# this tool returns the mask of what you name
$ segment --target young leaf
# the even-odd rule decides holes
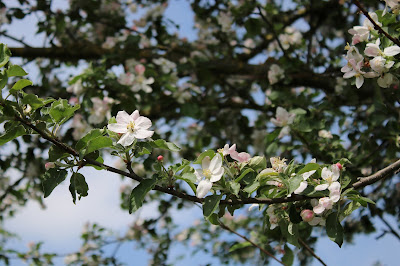
[[[7,73],[9,77],[16,76],[24,76],[28,74],[29,73],[25,72],[23,68],[17,65],[13,65],[8,68]]]
[[[75,191],[81,196],[79,197],[84,197],[88,195],[88,191],[89,189],[88,185],[85,180],[85,178],[82,174],[78,173],[74,173],[71,178],[70,183],[71,181],[70,188],[69,188],[72,195],[73,193],[73,198],[74,204],[76,200],[76,196],[74,196]]]
[[[208,196],[204,199],[203,208],[203,214],[206,218],[208,217],[216,210],[223,195],[222,194],[220,195],[214,195]]]
[[[283,257],[282,256],[282,260],[283,264],[289,266],[293,264],[294,259],[294,255],[292,250],[285,244],[284,249],[285,253]]]
[[[25,134],[26,133],[25,128],[21,125],[17,125],[19,126],[13,126],[7,129],[5,133],[6,134],[1,135],[0,138],[0,145],[2,145],[16,138]]]
[[[53,168],[51,168],[44,174],[42,184],[43,189],[45,198],[49,196],[56,186],[60,184],[63,180],[64,181],[67,175],[67,171],[65,170],[60,170]]]
[[[53,120],[53,121],[57,123],[62,124],[68,120],[74,113],[76,110],[80,108],[80,105],[78,104],[74,106],[69,105],[67,100],[63,99],[58,99],[60,100],[54,101],[50,107],[49,114]]]
[[[204,152],[199,155],[197,159],[192,163],[195,164],[201,164],[203,159],[205,158],[203,157],[209,156],[211,160],[212,158],[215,154],[216,153],[212,150],[208,150]]]
[[[266,168],[267,164],[266,158],[263,156],[253,156],[255,157],[251,158],[248,164],[249,166],[250,167],[256,171],[262,170]]]
[[[152,146],[156,148],[159,148],[168,150],[176,152],[180,150],[180,148],[173,143],[172,142],[168,142],[162,139],[159,139],[152,142]]]
[[[7,45],[1,43],[0,46],[0,67],[2,67],[7,64],[11,55],[11,53],[7,46]]]
[[[308,172],[314,170],[319,170],[317,169],[321,166],[319,164],[315,163],[309,163],[306,165],[296,174],[300,175],[306,172]]]
[[[20,90],[22,90],[24,88],[33,84],[30,80],[25,79],[21,79],[17,81],[13,86],[10,91],[11,94],[13,94]]]
[[[232,252],[237,250],[240,249],[251,246],[253,245],[250,242],[246,241],[244,242],[242,242],[234,244],[229,250],[229,252]]]
[[[145,197],[148,192],[153,189],[157,182],[156,176],[154,176],[150,179],[145,179],[141,181],[139,185],[136,186],[132,191],[130,195],[129,202],[129,213],[131,213],[139,209],[142,205]]]

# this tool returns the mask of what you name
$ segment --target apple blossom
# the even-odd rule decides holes
[[[361,42],[368,40],[370,32],[370,31],[374,30],[374,26],[371,21],[367,18],[365,18],[363,24],[363,26],[356,26],[349,30],[348,32],[353,35],[352,43],[353,45],[358,43]],[[372,12],[369,12],[368,14],[377,25],[382,26],[382,24],[378,21],[378,17],[376,13]]]
[[[276,126],[278,127],[282,127],[281,131],[278,137],[278,138],[282,138],[284,136],[289,134],[290,130],[290,129],[289,125],[292,124],[295,118],[296,114],[291,113],[287,112],[287,110],[281,107],[278,107],[276,111],[276,118],[271,118],[271,122]]]
[[[302,177],[304,181],[301,182],[299,186],[294,192],[294,194],[299,194],[305,190],[307,188],[308,184],[306,180],[317,171],[315,170],[311,170],[313,171],[309,171],[302,174]]]
[[[333,205],[333,200],[328,197],[322,197],[324,198],[320,198],[318,202],[318,205],[314,206],[313,209],[314,213],[319,214],[320,214],[326,210],[332,209]]]
[[[227,32],[231,29],[232,22],[232,18],[230,14],[224,12],[220,12],[219,16],[217,18],[218,24],[220,24],[222,28],[222,31]]]
[[[321,130],[318,132],[318,136],[322,138],[332,139],[333,137],[330,131],[325,130]]]
[[[322,179],[326,181],[327,183],[319,185],[316,187],[315,188],[316,191],[321,191],[326,189],[330,186],[335,183],[336,183],[340,184],[337,181],[340,175],[340,171],[338,166],[336,165],[332,165],[330,170],[326,167],[323,168],[321,174]]]
[[[98,97],[92,97],[91,100],[93,104],[92,108],[90,110],[91,114],[88,118],[88,122],[92,124],[99,124],[103,122],[106,117],[107,121],[111,116],[111,106],[114,102],[114,99],[107,97],[103,97],[105,98],[101,99]]]
[[[160,66],[163,73],[167,74],[174,70],[176,68],[176,64],[173,62],[164,58],[160,58],[156,59],[153,59],[153,61],[155,64]]]
[[[150,85],[154,83],[154,78],[150,77],[151,78],[147,78],[143,75],[137,75],[134,81],[133,87],[132,85],[131,89],[133,92],[137,92],[141,90],[147,93],[151,93],[152,92],[152,88],[148,85]]]
[[[119,76],[118,81],[121,85],[125,85],[129,86],[133,84],[135,77],[135,75],[129,72],[125,73],[124,73]]]
[[[48,170],[55,167],[55,166],[54,162],[47,162],[45,165],[45,169]]]
[[[202,161],[202,169],[196,169],[195,174],[199,183],[197,187],[197,191],[196,196],[199,198],[203,198],[210,190],[212,186],[212,183],[216,182],[220,180],[224,172],[224,168],[222,166],[222,156],[217,153],[211,161],[209,156],[204,157]]]
[[[301,211],[300,216],[302,217],[303,221],[308,222],[312,221],[314,217],[314,212],[308,209],[305,209]]]
[[[219,153],[222,153],[223,156],[225,156],[229,155],[234,152],[236,152],[236,144],[234,144],[230,147],[229,148],[229,144],[225,144],[225,146],[223,148],[219,149],[218,150]]]
[[[272,85],[276,83],[280,80],[284,78],[284,70],[281,68],[276,64],[272,64],[269,71],[268,72],[268,79],[270,84]]]
[[[282,158],[284,159],[280,159],[280,157],[271,157],[270,160],[272,167],[272,169],[276,172],[281,173],[285,170],[287,166],[286,161],[288,159]]]
[[[117,143],[122,145],[126,147],[132,144],[135,139],[143,139],[151,137],[154,133],[154,131],[147,130],[152,126],[151,120],[146,117],[138,115],[140,111],[136,110],[130,115],[124,111],[118,111],[116,118],[117,123],[108,124],[108,129],[113,132],[123,134]]]
[[[79,95],[83,93],[84,91],[84,87],[82,85],[82,80],[80,79],[79,78],[76,82],[68,87],[67,87],[66,91],[70,93],[72,93],[76,95]]]

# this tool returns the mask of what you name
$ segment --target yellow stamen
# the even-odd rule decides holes
[[[134,130],[135,124],[132,120],[131,122],[129,122],[128,126],[127,124],[127,129],[133,132]]]
[[[208,169],[204,169],[203,171],[203,175],[208,179],[210,179],[212,174],[210,170]]]

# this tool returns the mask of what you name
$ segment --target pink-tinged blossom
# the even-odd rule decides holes
[[[314,217],[314,213],[313,211],[308,209],[305,209],[301,211],[300,216],[302,217],[303,221],[307,222],[311,222],[312,221]]]
[[[232,152],[230,155],[232,159],[236,160],[236,161],[240,162],[240,163],[249,161],[251,157],[250,154],[249,154],[245,152],[239,152],[241,153],[236,152]]]
[[[145,92],[146,93],[151,93],[152,91],[152,89],[150,85],[154,83],[154,79],[153,77],[147,78],[143,75],[139,75],[135,78],[133,86],[131,87],[131,91],[136,92],[140,91],[141,90]]]
[[[93,105],[91,109],[90,110],[90,115],[88,118],[88,122],[92,124],[98,124],[102,123],[106,118],[107,120],[111,118],[111,106],[114,102],[114,99],[107,97],[103,97],[105,98],[101,99],[98,97],[92,97],[91,100]]]
[[[55,163],[53,162],[49,162],[45,163],[45,169],[48,170],[52,168],[55,168]]]
[[[290,131],[290,129],[289,125],[293,123],[294,120],[296,115],[293,113],[291,113],[287,112],[287,110],[281,107],[278,107],[276,111],[276,118],[271,118],[271,121],[274,125],[278,127],[282,127],[281,131],[278,137],[279,138],[281,138],[286,135],[289,135]]]
[[[286,161],[288,159],[282,158],[284,159],[280,159],[280,157],[271,157],[270,160],[272,167],[272,169],[276,172],[281,173],[285,170],[287,166]]]
[[[363,21],[363,26],[356,26],[349,30],[348,32],[353,35],[352,43],[353,45],[358,43],[361,42],[368,40],[370,33],[370,31],[374,30],[374,26],[371,21],[367,18]],[[378,21],[378,17],[376,13],[372,12],[367,13],[377,25],[382,26],[382,24]]]
[[[318,205],[314,206],[313,209],[314,213],[319,214],[323,213],[326,210],[332,209],[333,205],[333,200],[331,198],[327,197],[322,197],[324,198],[320,198],[318,202]]]
[[[236,152],[236,144],[234,144],[230,147],[229,148],[229,144],[225,144],[224,147],[225,148],[219,149],[218,148],[218,152],[222,153],[224,157],[225,156],[230,155],[234,152]]]
[[[129,146],[133,143],[135,139],[143,139],[150,138],[154,133],[154,131],[147,130],[152,126],[151,120],[146,117],[138,115],[140,111],[136,110],[130,115],[124,111],[118,111],[116,118],[117,123],[108,124],[108,129],[116,133],[123,134],[117,143],[125,147]]]
[[[390,73],[383,73],[377,80],[378,85],[383,88],[387,88],[391,86],[391,85],[399,82],[399,81],[395,76]]]
[[[129,86],[133,84],[135,77],[135,75],[129,72],[125,73],[124,73],[119,76],[118,81],[121,85],[124,85]]]
[[[134,67],[135,71],[138,75],[143,75],[146,69],[144,65],[140,64],[139,64]]]
[[[275,207],[273,205],[269,205],[266,211],[269,217],[270,226],[270,230],[272,230],[278,226],[279,219],[278,218],[275,213]]]
[[[211,161],[209,156],[204,157],[202,161],[202,169],[196,169],[195,174],[197,178],[197,182],[199,182],[197,189],[196,195],[198,198],[202,198],[209,192],[211,188],[213,183],[219,181],[224,173],[224,169],[222,166],[222,157],[218,154],[216,154]]]
[[[340,70],[344,73],[343,78],[347,79],[349,78],[356,77],[356,87],[359,88],[363,85],[364,81],[364,76],[362,75],[366,74],[365,72],[360,69],[363,67],[364,63],[363,61],[356,62],[355,59],[351,59],[347,62],[349,63]]]

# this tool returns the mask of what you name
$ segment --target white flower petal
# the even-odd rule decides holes
[[[326,209],[320,204],[319,204],[313,208],[314,213],[319,214],[320,214]]]
[[[111,131],[115,132],[116,133],[126,133],[127,131],[127,125],[125,124],[115,123],[111,123],[113,124],[108,124],[107,128]]]
[[[300,185],[294,192],[294,194],[299,194],[304,191],[307,187],[307,185],[308,185],[306,181],[302,181],[300,184]]]
[[[384,54],[387,56],[394,56],[400,53],[400,47],[398,46],[391,46],[384,49]]]
[[[303,179],[306,180],[317,171],[315,170],[311,170],[313,171],[309,171],[302,174]]]
[[[130,116],[133,121],[135,121],[140,115],[138,110],[135,110]]]
[[[152,136],[153,136],[154,132],[155,131],[151,131],[143,129],[138,129],[140,130],[136,130],[133,134],[135,138],[136,137],[138,139],[143,139],[148,138]]]
[[[317,191],[322,191],[328,188],[329,185],[327,184],[322,184],[315,187],[316,192]]]
[[[199,198],[203,198],[210,190],[212,186],[212,182],[211,182],[208,180],[201,180],[197,187],[197,191],[196,196]]]
[[[220,180],[224,172],[224,168],[220,167],[222,168],[220,168],[216,171],[212,173],[212,175],[210,179],[211,182],[216,182]]]
[[[210,163],[210,158],[211,157],[207,156],[203,158],[202,163],[202,169],[209,169]]]
[[[220,167],[221,169],[222,164],[222,160],[221,156],[217,153],[213,158],[210,163],[209,168],[211,172],[214,172],[214,170],[219,170]]]
[[[125,133],[117,143],[121,144],[122,146],[126,147],[132,144],[135,138],[134,134],[130,133],[132,132],[128,132],[126,133]]]
[[[152,125],[152,123],[150,119],[146,117],[142,116],[139,116],[135,121],[135,127],[142,129],[147,129],[151,127]]]
[[[122,124],[129,124],[132,120],[128,113],[124,111],[119,111],[117,114],[116,118],[117,122],[117,123]]]

